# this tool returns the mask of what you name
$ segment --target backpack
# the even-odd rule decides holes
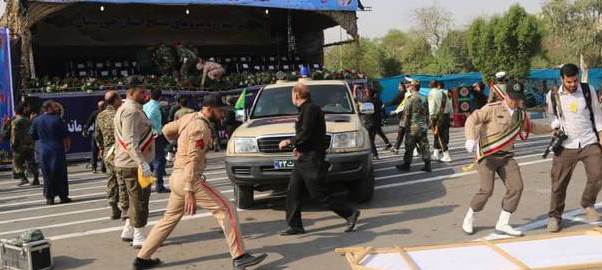
[[[589,112],[590,119],[594,133],[598,139],[599,142],[600,138],[598,136],[598,131],[597,133],[596,127],[593,109],[591,104],[592,102],[591,90],[590,89],[589,84],[585,83],[581,83],[581,86],[585,101],[586,101],[586,106]],[[553,113],[557,116],[555,117],[561,118],[562,116],[562,111],[559,112],[558,107],[557,101],[558,89],[555,89],[551,94],[551,100],[553,108]]]

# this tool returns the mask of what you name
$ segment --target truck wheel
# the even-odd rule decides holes
[[[236,203],[238,208],[242,209],[246,209],[250,208],[253,204],[254,200],[254,194],[252,187],[235,185],[234,188],[234,194]]]
[[[356,182],[352,184],[351,191],[352,199],[357,202],[363,203],[369,201],[373,197],[375,182],[374,171],[372,169],[367,176],[356,180]]]

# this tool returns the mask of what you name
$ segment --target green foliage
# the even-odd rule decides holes
[[[468,41],[468,46],[473,65],[483,73],[484,80],[488,80],[493,79],[495,73],[502,70],[507,72],[509,78],[526,78],[531,67],[532,58],[536,56],[541,50],[542,46],[542,36],[540,27],[535,16],[528,14],[523,8],[518,5],[514,5],[503,15],[499,17],[493,17],[487,20],[481,18],[474,21],[469,28]]]

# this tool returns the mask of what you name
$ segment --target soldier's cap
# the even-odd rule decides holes
[[[146,83],[143,77],[141,76],[135,75],[133,76],[129,76],[126,80],[126,84],[125,82],[126,89],[133,89],[138,87],[142,87],[146,88]]]
[[[525,98],[523,84],[517,81],[509,81],[507,84],[506,93],[508,97],[509,98],[515,100],[521,100]]]
[[[497,79],[501,79],[505,77],[506,76],[506,72],[502,71],[498,72],[495,74],[495,76]]]
[[[224,103],[223,102],[221,96],[216,94],[209,94],[204,97],[203,102],[203,107],[220,108],[224,110],[228,110],[232,109],[232,108]]]

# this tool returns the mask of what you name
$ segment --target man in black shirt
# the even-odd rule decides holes
[[[84,126],[82,135],[87,138],[91,133],[93,133],[97,116],[100,112],[104,110],[104,101],[100,101],[97,103],[98,109],[92,112]],[[95,136],[90,136],[92,156],[90,161],[90,165],[92,169],[93,173],[97,173],[97,167],[99,152],[99,148],[94,137]],[[103,173],[107,172],[103,162],[99,162],[101,163],[101,170]]]
[[[296,235],[305,233],[302,223],[301,214],[303,193],[305,189],[309,192],[311,198],[327,206],[337,214],[347,220],[347,227],[345,232],[351,232],[354,228],[360,213],[344,202],[331,197],[325,177],[329,165],[325,160],[325,152],[328,147],[325,143],[326,129],[325,117],[320,107],[312,103],[309,87],[303,83],[299,83],[293,88],[292,101],[295,106],[300,108],[300,114],[295,125],[296,136],[292,139],[281,141],[279,145],[280,149],[286,148],[290,145],[294,146],[293,155],[297,160],[289,183],[286,204],[286,220],[289,228],[280,235]]]

